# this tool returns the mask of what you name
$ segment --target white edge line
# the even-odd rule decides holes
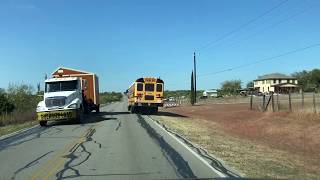
[[[201,157],[188,146],[182,142],[176,137],[171,133],[166,130],[160,125],[157,123],[151,118],[147,116],[145,117],[147,117],[152,121],[160,128],[164,131],[170,136],[178,142],[189,151],[202,162],[207,166],[213,171],[221,177],[228,177],[222,173],[214,168],[205,160]]]
[[[0,135],[0,140],[3,140],[9,138],[13,136],[27,131],[34,128],[40,126],[38,124],[31,127],[27,128],[26,128],[13,132],[12,133],[1,136]]]

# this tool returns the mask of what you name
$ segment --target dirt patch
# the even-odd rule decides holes
[[[320,115],[303,113],[288,113],[284,112],[274,113],[266,113],[255,111],[251,111],[248,104],[212,104],[208,105],[177,107],[168,109],[161,109],[165,112],[170,113],[171,117],[161,116],[154,116],[168,124],[185,135],[193,141],[198,142],[212,150],[213,155],[218,152],[229,153],[228,157],[232,157],[231,159],[227,158],[227,162],[231,161],[233,166],[251,176],[256,177],[279,177],[299,179],[294,176],[303,177],[310,177],[313,179],[320,176],[318,171],[320,168]],[[250,166],[251,163],[256,164],[259,162],[265,162],[260,166]],[[233,162],[235,157],[244,156],[237,162]],[[220,136],[222,140],[217,145],[216,137]],[[213,140],[211,141],[201,141],[206,138]],[[188,122],[188,127],[184,129],[186,125],[182,122]],[[225,139],[229,139],[229,143],[225,144]],[[227,157],[220,153],[224,160]],[[220,149],[224,145],[230,147]],[[232,153],[235,148],[236,152]],[[249,148],[247,144],[251,144]],[[246,149],[243,151],[238,149]],[[247,158],[251,156],[255,158]],[[176,117],[171,115],[177,115]]]
[[[314,157],[320,158],[320,115],[303,113],[289,113],[285,112],[273,113],[269,112],[265,113],[257,111],[250,111],[247,104],[211,104],[213,105],[189,106],[172,108],[163,110],[166,111],[195,119],[218,123],[224,131],[229,133],[235,136],[259,142],[276,148]]]

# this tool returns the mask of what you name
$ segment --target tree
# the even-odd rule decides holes
[[[314,69],[311,71],[307,71],[305,70],[298,72],[293,73],[292,76],[296,77],[298,79],[298,83],[303,90],[309,92],[311,92],[315,90],[315,87],[319,92],[320,88],[320,69]]]
[[[253,81],[249,81],[246,85],[247,89],[248,88],[254,87],[254,82]]]
[[[121,94],[123,93],[117,92],[103,92],[101,93],[100,94],[100,104],[104,104],[112,102],[120,101],[121,100],[123,95]]]
[[[194,79],[193,72],[192,70],[191,79],[191,86],[190,99],[191,105],[194,105],[195,101],[195,97],[194,84]]]
[[[14,109],[14,105],[8,101],[10,100],[8,99],[6,93],[5,95],[4,91],[0,91],[0,115],[4,114],[5,113],[9,113],[13,111]]]
[[[222,83],[222,87],[221,90],[222,94],[227,95],[235,95],[237,94],[237,90],[241,89],[241,80],[227,80]]]
[[[28,111],[32,109],[35,109],[37,104],[40,100],[37,96],[32,94],[33,90],[33,88],[31,85],[23,84],[9,84],[9,86],[7,90],[7,93],[9,101],[15,106],[16,110],[17,110],[20,112]]]

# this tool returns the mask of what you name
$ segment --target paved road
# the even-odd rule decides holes
[[[126,103],[120,102],[103,107],[100,114],[87,117],[85,124],[76,124],[69,122],[57,122],[49,124],[49,127],[37,127],[9,138],[0,141],[0,169],[1,179],[69,179],[73,178],[80,179],[179,179],[183,177],[181,173],[181,168],[176,165],[177,162],[171,159],[159,144],[142,125],[140,121],[143,117],[135,114],[129,114],[126,110]]]

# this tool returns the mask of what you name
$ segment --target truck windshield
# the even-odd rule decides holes
[[[45,91],[47,92],[51,92],[68,91],[73,91],[77,89],[77,80],[73,80],[75,81],[68,81],[52,82],[47,82],[46,84]]]

